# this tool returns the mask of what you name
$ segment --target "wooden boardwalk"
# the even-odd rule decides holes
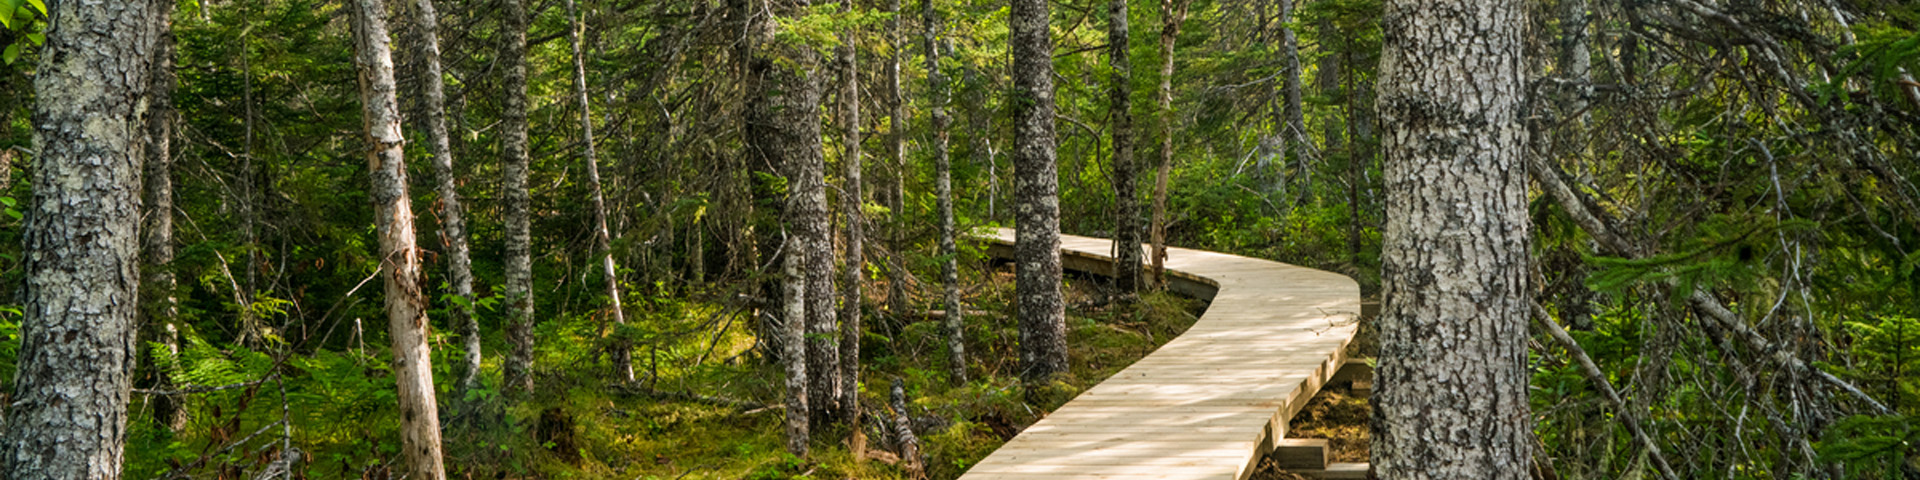
[[[1355,331],[1361,308],[1357,283],[1342,275],[1275,262],[1200,250],[1169,248],[1167,262],[1172,289],[1213,302],[1190,329],[1144,358],[1083,393],[1021,433],[965,473],[961,480],[1046,480],[1069,479],[1132,480],[1237,480],[1249,477],[1264,455],[1280,448],[1279,456],[1318,456],[1322,476],[1334,478],[1364,474],[1364,464],[1325,464],[1324,441],[1286,440],[1286,423],[1346,362],[1343,353]],[[1067,269],[1105,275],[1111,271],[1113,244],[1107,239],[1062,236],[1063,263]],[[1003,229],[983,233],[992,256],[1011,258],[1014,231]],[[1315,459],[1306,458],[1297,466],[1310,468]]]

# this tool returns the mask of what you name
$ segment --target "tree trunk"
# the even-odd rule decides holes
[[[1175,48],[1180,28],[1187,14],[1191,0],[1162,0],[1162,11],[1164,23],[1160,36],[1162,59],[1160,67],[1159,101],[1161,150],[1155,186],[1151,231],[1152,255],[1152,276],[1157,288],[1166,288],[1165,272],[1168,186],[1174,152],[1173,137],[1174,114],[1172,108],[1172,86],[1171,79],[1174,72]]]
[[[239,197],[236,202],[241,220],[242,247],[245,251],[242,269],[245,281],[236,290],[235,294],[239,310],[241,329],[239,344],[257,348],[264,339],[260,320],[252,306],[258,292],[257,264],[260,247],[257,231],[258,216],[256,212],[255,176],[253,166],[253,148],[256,125],[255,99],[250,61],[248,33],[242,33],[239,38],[239,58],[241,65],[243,120],[243,139],[236,178],[239,188]]]
[[[842,78],[840,97],[842,112],[844,154],[842,158],[844,191],[841,198],[845,227],[845,256],[840,353],[841,357],[840,372],[843,396],[840,408],[853,425],[850,441],[855,459],[860,457],[865,446],[864,430],[858,426],[861,413],[859,398],[861,362],[863,283],[866,264],[864,254],[865,226],[861,128],[862,124],[859,98],[860,85],[855,32],[842,33],[842,45],[838,52]],[[842,14],[853,14],[853,0],[841,0]]]
[[[779,166],[788,178],[785,218],[788,234],[784,261],[784,318],[780,329],[788,375],[789,450],[804,456],[810,420],[827,420],[839,401],[838,355],[835,340],[832,250],[826,202],[819,116],[820,91],[813,49],[776,40],[776,25],[771,19],[751,20],[747,30],[750,53],[748,72],[747,140],[758,147],[751,149],[761,164]],[[799,6],[789,0],[775,0],[759,5],[773,16],[796,15]]]
[[[1588,0],[1569,0],[1563,6],[1566,10],[1562,26],[1567,62],[1567,75],[1575,86],[1575,93],[1567,106],[1569,114],[1575,114],[1579,125],[1584,127],[1591,119],[1591,115],[1588,111],[1588,103],[1594,92],[1591,82],[1592,64],[1587,30],[1590,19]]]
[[[459,376],[455,388],[455,399],[465,398],[467,392],[477,387],[482,361],[481,334],[473,306],[473,281],[469,243],[453,165],[453,156],[446,122],[444,84],[438,33],[438,16],[432,0],[414,0],[416,50],[419,55],[423,117],[440,203],[440,239],[446,252],[449,283],[457,300],[448,309],[453,324],[461,337],[464,355],[456,370]]]
[[[886,246],[891,252],[887,259],[888,288],[888,309],[895,325],[903,324],[901,317],[909,314],[905,264],[900,258],[905,249],[904,238],[905,223],[904,178],[907,174],[905,166],[905,146],[907,107],[902,88],[901,74],[902,56],[906,43],[901,26],[902,0],[891,0],[889,6],[888,37],[893,48],[887,69],[889,104],[891,108],[889,123],[891,165],[881,193],[890,212]]]
[[[610,302],[610,314],[615,325],[624,325],[626,321],[618,283],[617,268],[610,248],[611,242],[607,222],[607,213],[595,146],[588,88],[586,82],[583,51],[584,19],[574,0],[566,0],[565,4],[570,24],[568,33],[573,55],[573,78],[580,114],[582,152],[588,178],[594,222],[595,251],[601,258],[602,276]],[[615,378],[631,384],[635,379],[631,357],[631,345],[616,334],[616,340],[611,347],[610,360]]]
[[[1068,371],[1060,248],[1058,182],[1056,153],[1052,50],[1049,26],[1049,6],[1046,0],[1011,0],[1010,37],[1013,61],[1012,72],[1015,85],[1012,95],[1015,134],[1013,158],[1017,176],[1016,289],[1022,379],[1031,384],[1042,384]]]
[[[427,337],[428,329],[427,305],[420,283],[420,267],[408,187],[399,112],[383,0],[356,0],[351,8],[359,82],[372,196],[384,283],[385,304],[394,358],[393,362],[401,420],[401,442],[410,479],[445,480],[441,458],[440,430]]]
[[[1140,289],[1143,277],[1142,240],[1137,190],[1137,166],[1131,105],[1131,62],[1129,54],[1128,0],[1110,0],[1109,5],[1109,28],[1107,35],[1112,72],[1110,77],[1109,102],[1113,151],[1113,171],[1112,180],[1115,196],[1115,233],[1113,238],[1115,253],[1114,285],[1123,294],[1132,294]]]
[[[1525,24],[1523,5],[1514,0],[1391,0],[1386,4],[1378,109],[1385,134],[1387,203],[1382,276],[1385,302],[1379,322],[1380,351],[1374,404],[1372,466],[1382,479],[1527,479],[1533,442],[1527,392],[1528,261],[1529,225],[1526,200],[1525,135],[1520,109],[1523,92],[1520,33]]]
[[[845,400],[840,374],[841,363],[838,342],[836,289],[834,279],[836,262],[827,192],[819,110],[820,94],[818,71],[807,72],[796,93],[796,113],[805,112],[788,118],[797,123],[790,127],[804,143],[800,144],[802,155],[788,158],[795,163],[789,178],[790,196],[798,196],[799,202],[790,202],[790,222],[800,234],[796,252],[806,256],[806,343],[810,402],[817,421],[824,423],[845,418],[840,408]],[[812,65],[810,52],[806,57]]]
[[[784,351],[781,355],[785,372],[787,450],[793,455],[804,458],[808,455],[811,411],[809,405],[807,358],[805,343],[806,328],[803,320],[806,314],[805,297],[807,282],[804,271],[806,262],[804,255],[788,254],[783,257],[783,307],[785,321],[780,323],[778,335],[785,337],[779,342]]]
[[[936,200],[940,218],[939,254],[941,258],[944,303],[947,314],[943,322],[947,343],[948,374],[954,385],[965,385],[968,381],[964,342],[964,322],[958,275],[958,257],[949,147],[951,119],[946,108],[949,98],[945,77],[940,67],[940,32],[942,25],[933,0],[923,0],[924,41],[933,143],[929,148],[935,160],[935,176]]]
[[[994,155],[991,142],[993,117],[995,113],[989,106],[989,90],[986,78],[980,74],[978,67],[970,62],[964,66],[964,82],[970,86],[968,98],[965,102],[969,125],[969,144],[970,156],[979,172],[987,176],[986,183],[984,219],[990,221],[997,219],[996,204],[999,192]]]
[[[147,139],[144,168],[145,202],[143,257],[142,313],[145,317],[139,324],[147,337],[146,341],[160,344],[166,350],[168,361],[152,366],[154,389],[171,389],[173,385],[171,374],[178,371],[177,358],[179,347],[177,281],[171,265],[175,258],[173,234],[173,198],[171,142],[178,115],[172,104],[172,94],[175,86],[174,39],[171,33],[172,4],[160,6],[155,16],[156,40],[150,75],[149,109],[145,124]],[[158,395],[150,397],[155,423],[173,432],[185,427],[188,412],[175,396]],[[144,357],[136,346],[135,362]]]
[[[34,84],[37,98],[33,108],[34,144],[39,149],[31,175],[33,194],[26,204],[23,228],[23,257],[26,273],[14,395],[8,401],[5,444],[0,445],[0,477],[21,480],[118,480],[121,474],[136,338],[139,285],[139,216],[145,115],[156,36],[154,17],[164,8],[156,1],[134,0],[122,2],[53,2],[46,40]]]
[[[528,188],[530,161],[528,138],[527,62],[526,58],[528,19],[524,0],[504,0],[503,44],[500,55],[504,62],[504,110],[502,116],[503,184],[502,191],[506,244],[504,293],[508,305],[506,336],[512,348],[503,370],[503,389],[508,392],[530,393],[532,389],[534,302],[532,284],[530,218],[530,200]]]
[[[1346,223],[1347,237],[1347,253],[1351,264],[1360,265],[1361,233],[1363,226],[1361,193],[1366,176],[1366,170],[1370,167],[1372,153],[1368,147],[1371,134],[1363,127],[1370,122],[1370,117],[1360,105],[1361,89],[1355,88],[1354,79],[1358,76],[1351,72],[1344,72],[1345,87],[1346,129],[1351,146],[1347,155],[1347,203],[1349,219]],[[1341,64],[1350,69],[1357,63],[1352,59],[1353,49],[1348,49],[1341,53],[1347,59]]]
[[[1337,100],[1344,96],[1341,85],[1342,61],[1336,51],[1352,47],[1340,45],[1342,40],[1329,18],[1323,16],[1317,24],[1317,30],[1320,34],[1322,54],[1316,67],[1315,85],[1322,97]],[[1321,121],[1324,139],[1321,158],[1315,160],[1330,161],[1329,157],[1336,154],[1347,156],[1343,126],[1339,121],[1329,119]],[[1300,194],[1304,204],[1319,205],[1319,199],[1313,191],[1313,173],[1318,166],[1303,160],[1299,171],[1303,173]]]
[[[1305,165],[1307,143],[1302,105],[1301,75],[1302,71],[1298,51],[1298,40],[1296,32],[1292,27],[1283,26],[1281,50],[1284,64],[1283,82],[1284,108],[1280,136],[1280,149],[1279,154],[1283,163],[1288,150],[1292,151],[1295,158],[1299,158],[1300,165]],[[1280,21],[1284,23],[1291,21],[1295,10],[1295,0],[1279,0],[1281,10]],[[1276,171],[1272,180],[1284,186],[1287,182],[1286,173]]]

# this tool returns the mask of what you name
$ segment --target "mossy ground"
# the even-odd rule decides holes
[[[644,386],[615,389],[604,380],[604,364],[582,357],[572,366],[558,365],[540,380],[546,392],[475,427],[449,427],[449,466],[456,478],[711,479],[833,478],[884,479],[905,478],[902,469],[875,460],[856,461],[846,441],[847,429],[816,433],[807,460],[796,459],[784,452],[783,410],[758,405],[779,405],[780,370],[763,364],[750,351],[753,340],[744,327],[716,337],[716,326],[700,335],[684,335],[681,344],[639,349],[635,355]],[[968,284],[969,304],[980,311],[966,321],[972,383],[956,387],[947,382],[942,332],[938,318],[911,318],[892,323],[883,312],[869,310],[862,397],[868,413],[886,412],[884,395],[893,379],[903,380],[915,418],[936,427],[920,434],[932,479],[953,479],[1017,432],[1083,390],[1146,355],[1190,326],[1201,308],[1200,302],[1168,294],[1147,294],[1134,301],[1110,302],[1097,279],[1069,278],[1067,292],[1071,373],[1034,392],[1017,382],[1017,332],[1011,310],[1012,278],[1003,268]],[[571,438],[563,443],[542,438],[542,412],[555,411],[570,420]],[[688,393],[745,403],[731,406],[681,397]],[[691,364],[709,344],[717,345],[703,363]],[[873,438],[869,449],[891,450],[885,439]],[[685,315],[697,318],[704,309],[690,308]],[[885,292],[884,285],[874,285],[868,292]],[[885,305],[876,297],[868,305]]]

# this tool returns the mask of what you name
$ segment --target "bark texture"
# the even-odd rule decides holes
[[[1532,440],[1527,393],[1527,328],[1530,309],[1527,282],[1529,227],[1526,207],[1525,132],[1520,116],[1522,95],[1521,30],[1525,24],[1522,4],[1514,0],[1391,0],[1386,5],[1378,112],[1388,134],[1384,137],[1388,219],[1383,233],[1383,308],[1379,323],[1380,350],[1372,427],[1372,466],[1382,479],[1527,479]]]
[[[940,68],[940,42],[939,33],[942,25],[933,0],[923,0],[923,12],[927,76],[930,105],[930,117],[933,133],[929,149],[935,161],[935,185],[938,214],[940,218],[938,246],[941,259],[943,294],[945,313],[943,325],[947,342],[948,375],[955,385],[965,385],[968,381],[964,342],[964,312],[962,307],[958,275],[958,257],[949,147],[951,118],[946,109],[949,98],[945,77]]]
[[[600,257],[602,277],[610,303],[610,315],[615,325],[624,325],[626,321],[618,282],[617,267],[612,254],[610,234],[607,224],[607,212],[597,158],[591,113],[589,91],[585,75],[583,43],[584,19],[574,0],[565,0],[565,4],[570,22],[568,34],[573,54],[573,81],[580,114],[582,153],[588,179],[594,223],[595,251]],[[613,373],[619,380],[630,383],[635,380],[630,343],[624,340],[616,340],[610,347],[610,357]]]
[[[889,4],[888,37],[892,47],[886,73],[888,85],[890,167],[881,190],[877,195],[884,198],[883,204],[890,210],[886,247],[895,253],[886,259],[888,279],[888,309],[896,325],[902,324],[900,318],[909,312],[905,265],[899,260],[899,254],[905,250],[902,237],[904,208],[905,145],[907,106],[902,89],[901,73],[902,57],[907,41],[902,32],[902,0],[891,0]]]
[[[438,15],[432,0],[414,0],[416,51],[421,68],[422,115],[439,197],[441,246],[446,252],[449,284],[454,296],[464,300],[449,306],[450,324],[455,326],[460,337],[464,355],[457,367],[456,399],[465,397],[466,392],[477,386],[482,360],[480,329],[473,307],[473,280],[469,243],[453,165],[453,156],[445,114],[444,81],[438,34]]]
[[[1173,137],[1174,113],[1172,109],[1172,78],[1174,71],[1174,51],[1181,26],[1188,12],[1191,0],[1162,0],[1163,27],[1159,37],[1162,55],[1158,96],[1158,110],[1161,117],[1160,126],[1160,156],[1155,181],[1151,223],[1152,277],[1157,288],[1166,288],[1165,272],[1168,186],[1174,152]]]
[[[1289,150],[1303,163],[1307,157],[1306,150],[1308,146],[1302,106],[1302,71],[1298,51],[1298,40],[1296,32],[1292,27],[1283,25],[1281,35],[1281,51],[1285,70],[1283,74],[1283,110],[1279,135],[1279,160],[1283,162]],[[1280,10],[1280,21],[1284,24],[1291,21],[1295,10],[1295,0],[1279,0]],[[1272,190],[1283,197],[1288,175],[1283,171],[1271,172],[1271,180],[1280,186]]]
[[[145,126],[147,138],[144,169],[145,207],[142,254],[142,313],[145,317],[138,323],[147,341],[158,343],[166,350],[166,360],[156,360],[151,369],[154,377],[153,386],[158,389],[173,389],[171,374],[179,369],[175,360],[179,351],[177,279],[172,269],[174,258],[173,197],[171,144],[178,115],[172,104],[172,95],[175,85],[174,39],[171,33],[172,7],[164,4],[155,16],[154,26],[157,34],[150,77],[149,108]],[[156,395],[149,398],[155,422],[164,428],[176,431],[186,426],[187,411],[176,396]],[[136,361],[147,356],[136,351]],[[4,188],[4,180],[0,180],[0,188]]]
[[[400,113],[398,106],[384,0],[355,0],[351,6],[355,55],[361,97],[369,173],[384,284],[384,303],[388,320],[401,421],[401,444],[409,478],[424,480],[445,480],[439,424],[428,343],[429,327],[426,302],[420,283],[420,262],[408,187]]]
[[[783,256],[783,275],[784,321],[779,324],[777,335],[784,337],[779,344],[785,351],[781,354],[785,373],[785,415],[788,452],[804,459],[809,452],[810,417],[805,338],[805,297],[807,283],[804,272],[806,262],[803,255],[788,254]]]
[[[820,89],[815,69],[818,61],[809,47],[788,44],[776,38],[776,23],[770,18],[750,18],[746,31],[749,44],[748,75],[747,136],[757,163],[780,167],[788,179],[784,214],[787,234],[783,262],[783,303],[785,314],[778,328],[787,374],[789,451],[804,456],[811,420],[824,420],[839,400],[838,360],[833,321],[832,246],[828,228],[819,117]],[[758,0],[758,10],[780,15],[793,15],[802,4],[791,0]]]
[[[503,390],[514,393],[528,393],[532,390],[534,301],[532,286],[530,224],[528,117],[526,49],[528,21],[524,0],[504,0],[502,6],[505,18],[502,35],[501,56],[504,63],[504,110],[502,115],[503,187],[501,192],[505,226],[505,296],[507,304],[506,336],[512,347],[503,369]]]
[[[896,377],[891,386],[889,400],[889,405],[893,411],[887,426],[891,429],[896,441],[896,449],[902,462],[902,466],[910,480],[923,480],[927,478],[925,457],[922,452],[920,441],[913,431],[902,381]]]
[[[1113,167],[1112,181],[1115,197],[1115,231],[1113,238],[1115,253],[1114,284],[1122,294],[1132,294],[1140,289],[1143,277],[1142,229],[1137,192],[1138,163],[1135,153],[1135,137],[1131,111],[1132,79],[1132,64],[1129,53],[1129,12],[1127,0],[1111,0],[1108,7],[1109,27],[1107,34],[1110,63],[1112,70],[1109,89],[1109,105],[1113,152],[1112,163]]]
[[[845,248],[840,347],[843,400],[840,407],[857,427],[861,414],[859,399],[863,302],[863,282],[866,266],[864,252],[865,229],[862,148],[860,97],[860,85],[855,32],[842,33],[842,44],[838,52],[842,78],[840,96],[842,112],[844,154],[841,160],[844,171],[842,205],[845,228]],[[854,455],[857,459],[865,445],[864,429],[853,428]],[[854,7],[853,0],[841,0],[842,14],[851,14]]]
[[[23,231],[25,278],[21,332],[14,389],[7,412],[6,437],[0,448],[0,477],[21,480],[116,480],[121,477],[129,395],[134,364],[139,287],[139,212],[146,109],[156,34],[153,17],[164,7],[152,0],[118,2],[52,2],[46,40],[34,84],[37,98],[33,108],[34,144],[37,149]]]
[[[1043,383],[1068,370],[1060,250],[1058,181],[1056,152],[1052,49],[1049,27],[1049,6],[1046,0],[1011,0],[1010,35],[1014,89],[1012,94],[1014,135],[1013,161],[1016,171],[1016,290],[1022,379],[1030,383]]]

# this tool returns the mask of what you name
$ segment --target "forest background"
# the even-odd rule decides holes
[[[1920,9],[1884,0],[1546,0],[1530,2],[1525,37],[1537,312],[1532,399],[1543,465],[1562,476],[1600,479],[1652,473],[1687,478],[1873,477],[1920,471],[1915,439],[1920,293],[1920,190],[1914,187],[1920,118]],[[774,416],[741,414],[779,402],[779,371],[765,341],[763,284],[779,270],[761,256],[775,200],[799,185],[748,155],[747,68],[736,5],[708,0],[549,1],[442,0],[436,26],[451,170],[436,172],[429,141],[406,143],[428,280],[434,359],[453,474],[610,477],[627,471],[793,474]],[[171,274],[175,307],[147,321],[127,459],[129,477],[255,473],[303,451],[302,476],[365,477],[399,462],[399,428],[378,293],[364,287],[378,267],[348,10],[340,1],[179,2],[170,23],[176,77],[168,211],[173,258],[146,268]],[[1125,2],[1134,33],[1114,50],[1109,1],[1052,2],[1061,230],[1110,238],[1123,223],[1118,204],[1164,202],[1166,243],[1284,261],[1348,274],[1377,295],[1383,192],[1374,99],[1382,7],[1377,0],[1183,0]],[[949,476],[993,447],[994,424],[1040,402],[1016,380],[1009,294],[970,244],[941,249],[941,163],[949,160],[956,230],[1012,223],[1009,9],[998,1],[932,0],[784,8],[775,17],[778,43],[806,51],[821,79],[825,203],[834,219],[865,217],[867,267],[856,268],[867,403],[886,404],[884,380],[898,377],[928,425],[930,471]],[[19,326],[20,212],[33,162],[29,114],[46,9],[38,0],[0,0],[0,176],[8,214],[0,224],[0,335],[0,381],[11,385]],[[532,322],[528,394],[510,387],[512,237],[508,123],[524,108]],[[416,2],[394,2],[393,19],[408,139],[425,132],[424,58]],[[441,176],[454,180],[471,246],[472,294],[458,291],[443,230]],[[972,380],[952,383],[938,312],[983,311],[965,327]],[[1138,311],[1076,316],[1076,329],[1119,318],[1178,317],[1179,301],[1155,296]],[[743,466],[668,465],[641,453],[697,451],[692,458],[749,457]],[[1133,59],[1124,101],[1112,101],[1115,51]],[[943,266],[955,260],[966,308],[947,307]],[[635,382],[609,377],[604,363],[630,355]],[[514,60],[524,61],[525,104],[508,94]],[[1115,132],[1131,133],[1138,158],[1116,161]],[[900,475],[885,467],[828,461],[858,475]],[[1143,189],[1115,195],[1122,170],[1137,172]],[[461,364],[469,336],[484,354],[478,371]],[[597,148],[599,181],[584,174],[587,145]],[[829,61],[845,46],[857,61],[850,72]],[[852,151],[864,153],[864,178],[847,174]],[[603,250],[619,269],[602,276]]]

